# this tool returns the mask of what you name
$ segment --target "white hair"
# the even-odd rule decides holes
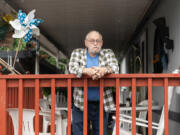
[[[88,39],[88,36],[92,33],[94,32],[100,35],[101,39],[103,39],[102,36],[103,35],[99,32],[95,30],[92,30],[90,31],[86,34],[85,39]]]

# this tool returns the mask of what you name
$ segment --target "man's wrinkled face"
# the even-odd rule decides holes
[[[88,49],[88,51],[89,53],[94,55],[100,52],[101,49],[103,44],[102,36],[97,32],[92,32],[88,34],[85,40],[85,45]]]

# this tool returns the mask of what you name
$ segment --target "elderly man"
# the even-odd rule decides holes
[[[118,67],[118,63],[112,50],[110,49],[101,49],[103,44],[103,42],[102,35],[97,31],[91,31],[86,35],[85,40],[85,47],[87,48],[82,48],[76,49],[72,52],[69,65],[69,69],[70,73],[75,74],[79,79],[82,75],[86,75],[90,76],[93,80],[96,80],[102,77],[107,74],[114,73],[118,73],[119,69]],[[90,121],[91,121],[92,125],[92,129],[93,135],[99,135],[99,100],[100,92],[99,87],[88,87],[88,126]],[[83,135],[83,89],[81,88],[75,88],[74,91],[73,95],[74,99],[74,104],[72,112],[73,121],[72,123],[72,127],[73,135]],[[107,129],[108,118],[108,114],[107,112],[111,110],[114,106],[114,104],[112,94],[112,90],[109,88],[105,88],[104,91],[104,135],[107,135],[106,131]]]

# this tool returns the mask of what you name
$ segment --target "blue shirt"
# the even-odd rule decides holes
[[[99,94],[100,96],[99,91],[99,87],[88,87],[88,101],[99,101]],[[99,56],[98,53],[95,57],[91,57],[88,52],[87,50],[87,55],[86,68],[95,67],[99,66]]]

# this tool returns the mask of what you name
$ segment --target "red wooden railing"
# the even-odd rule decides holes
[[[84,135],[87,135],[87,90],[88,86],[99,86],[100,88],[100,135],[103,135],[103,91],[104,87],[116,87],[116,118],[119,118],[119,110],[121,109],[119,106],[119,90],[121,86],[125,86],[132,87],[132,134],[135,135],[136,133],[136,87],[144,87],[144,86],[148,87],[148,135],[152,135],[152,87],[164,87],[164,100],[165,112],[164,110],[165,116],[165,135],[168,135],[168,86],[180,86],[180,74],[115,74],[109,75],[97,81],[94,81],[87,77],[77,78],[73,75],[65,75],[59,74],[61,75],[1,75],[0,78],[0,120],[1,124],[0,129],[1,135],[7,135],[7,128],[8,124],[7,117],[7,110],[9,102],[7,99],[11,98],[12,90],[9,94],[8,89],[18,89],[18,95],[16,95],[18,100],[19,116],[19,131],[18,135],[22,135],[22,110],[24,107],[25,101],[23,101],[23,98],[27,92],[27,88],[31,89],[35,89],[35,95],[31,103],[32,107],[35,108],[35,135],[39,135],[38,134],[40,130],[39,123],[39,104],[40,92],[42,87],[51,87],[51,124],[51,135],[55,135],[55,87],[67,87],[68,97],[68,130],[67,134],[71,135],[71,98],[72,94],[71,89],[73,87],[84,87],[84,122],[83,129]],[[116,134],[119,135],[119,119],[116,119]]]

